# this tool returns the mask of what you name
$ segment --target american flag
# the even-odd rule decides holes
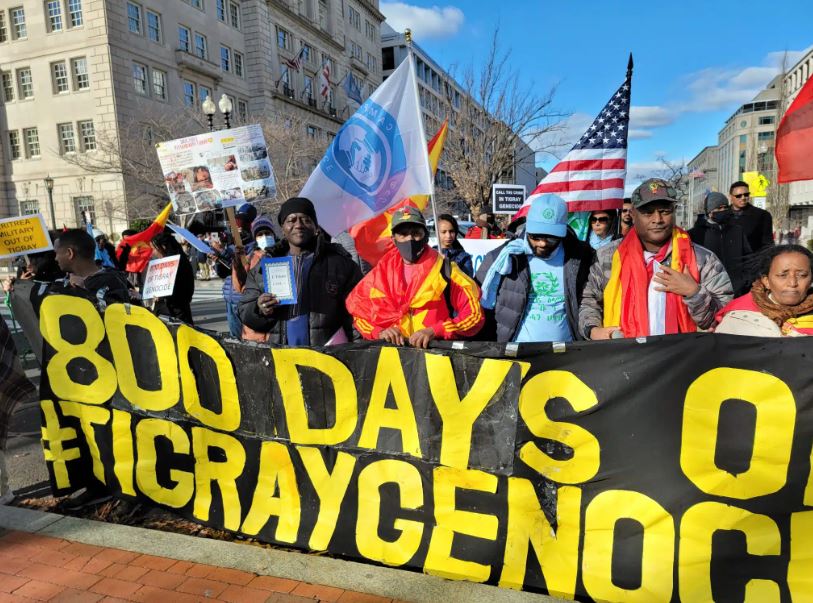
[[[632,71],[633,63],[630,55],[626,79],[571,150],[540,182],[514,217],[515,220],[526,215],[531,202],[541,194],[553,193],[567,201],[569,211],[574,212],[621,208],[623,204],[626,166]]]
[[[303,46],[300,51],[294,59],[285,58],[283,61],[287,66],[296,71],[299,72],[301,66],[303,54],[306,48]]]

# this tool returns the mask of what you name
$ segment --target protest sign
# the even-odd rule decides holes
[[[237,206],[245,202],[252,202],[276,196],[275,179],[262,130],[259,125],[248,125],[159,143],[156,147],[166,186],[176,214],[181,215],[210,210]]]
[[[144,308],[110,304],[102,317],[85,298],[53,296],[44,300],[40,318],[47,351],[41,393],[43,446],[54,493],[64,494],[97,480],[118,497],[169,508],[200,523],[268,542],[438,575],[551,594],[569,599],[611,601],[812,600],[813,483],[809,465],[813,435],[813,372],[804,368],[811,344],[804,338],[767,339],[707,334],[568,344],[553,351],[551,344],[448,343],[433,350],[363,344],[315,349],[248,345],[157,318]]]
[[[151,260],[148,265],[145,277],[144,285],[142,293],[142,299],[146,300],[154,298],[170,296],[173,292],[177,275],[180,259],[180,255],[174,255],[163,258]]]
[[[43,218],[41,214],[0,219],[0,260],[27,254],[54,249]]]
[[[497,184],[492,185],[492,195],[493,213],[498,214],[505,214],[512,215],[518,212],[522,207],[525,200],[526,190],[525,185]]]

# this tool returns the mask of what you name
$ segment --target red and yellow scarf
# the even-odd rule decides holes
[[[633,230],[628,233],[613,255],[610,279],[604,291],[604,327],[619,326],[627,337],[649,336],[649,321],[648,290],[652,275],[652,261],[648,266],[644,259],[644,250],[639,238]],[[653,260],[661,263],[671,249],[671,268],[680,273],[687,267],[691,276],[699,283],[699,272],[693,246],[687,232],[675,226],[671,242],[664,245]],[[697,328],[680,296],[673,293],[666,293],[666,318],[665,333],[669,334],[695,332]]]

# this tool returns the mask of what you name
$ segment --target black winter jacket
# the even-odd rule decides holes
[[[767,211],[749,204],[742,210],[738,212],[732,212],[732,222],[741,227],[752,251],[755,253],[766,247],[773,245],[773,235],[772,218],[771,214]]]
[[[486,324],[477,339],[484,340],[495,340],[501,343],[512,341],[519,327],[527,305],[530,286],[530,273],[527,255],[513,255],[511,273],[501,277],[494,311],[486,310]],[[564,271],[565,275],[566,309],[568,323],[575,339],[583,339],[578,328],[579,308],[591,266],[596,260],[596,253],[589,244],[579,240],[573,233],[569,232],[564,241],[565,261]],[[503,249],[503,245],[487,254],[477,271],[476,280],[480,287],[490,267]]]
[[[362,278],[359,267],[342,247],[331,243],[320,235],[317,240],[313,263],[309,270],[306,284],[298,293],[309,315],[309,337],[311,346],[323,346],[335,335],[340,328],[344,330],[348,340],[352,339],[352,319],[345,306],[346,297]],[[290,318],[291,306],[278,306],[270,317],[262,316],[257,306],[257,299],[264,291],[261,262],[249,272],[239,306],[239,315],[243,324],[256,331],[270,334],[268,343],[286,345],[287,341],[286,321]],[[289,248],[287,241],[281,241],[270,252],[270,257],[281,257],[288,254]]]
[[[699,215],[695,225],[688,232],[693,242],[706,248],[711,251],[719,258],[726,270],[732,283],[735,298],[750,291],[751,284],[746,277],[743,264],[744,257],[752,253],[751,248],[741,226],[732,219],[730,219],[722,224],[715,222],[710,222],[705,215]]]
[[[181,253],[175,282],[172,294],[166,297],[157,298],[154,309],[154,314],[172,317],[193,326],[193,318],[191,308],[191,304],[195,288],[195,275],[190,262],[185,254]]]

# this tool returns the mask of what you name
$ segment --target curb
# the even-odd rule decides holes
[[[121,549],[133,552],[211,565],[316,584],[321,584],[416,603],[454,602],[487,603],[498,601],[509,603],[549,603],[563,600],[548,596],[462,581],[454,581],[415,572],[376,566],[347,560],[260,547],[142,528],[100,522],[29,509],[0,505],[0,528],[36,533],[81,543]]]

